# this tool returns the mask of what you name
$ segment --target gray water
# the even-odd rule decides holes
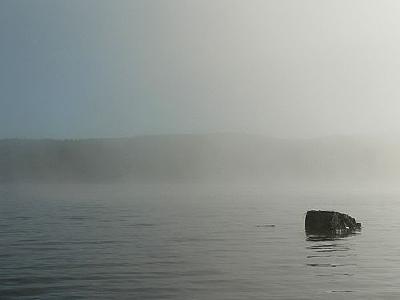
[[[0,299],[345,299],[398,299],[400,295],[400,194],[395,193],[339,190],[316,191],[312,189],[305,191],[290,189],[273,190],[260,186],[205,186],[165,185],[161,186],[97,185],[0,185]],[[332,209],[348,213],[362,222],[363,228],[360,234],[332,240],[309,240],[304,233],[304,213],[309,209]]]

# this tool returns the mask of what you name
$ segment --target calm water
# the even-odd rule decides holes
[[[0,299],[316,299],[400,299],[400,194],[358,191],[297,191],[293,189],[281,192],[255,186],[238,187],[166,185],[162,186],[82,185],[10,185],[0,187]],[[363,223],[363,233],[341,239],[324,241],[308,241],[304,232],[304,212],[313,209],[333,209],[351,214]]]

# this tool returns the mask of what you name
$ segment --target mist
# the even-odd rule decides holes
[[[185,135],[165,135],[143,136],[132,138],[72,140],[1,140],[0,145],[0,182],[73,183],[119,183],[123,182],[142,183],[257,183],[266,185],[288,183],[308,184],[347,183],[357,184],[386,183],[394,183],[400,179],[400,161],[398,154],[400,147],[400,140],[396,139],[349,136],[335,136],[323,138],[303,139],[281,139],[271,138],[260,135],[238,134],[218,134],[198,135],[189,134]]]
[[[278,138],[308,138],[335,135],[397,135],[400,131],[400,106],[397,100],[399,96],[399,19],[397,15],[399,4],[395,1],[316,1],[253,1],[249,4],[242,1],[221,0],[217,1],[114,1],[91,0],[85,1],[21,1],[5,0],[0,3],[0,35],[2,42],[0,49],[0,120],[0,138],[69,139],[133,137],[138,135],[234,132],[263,135]]]
[[[400,1],[391,0],[95,0],[0,0],[0,299],[208,299],[212,300],[273,299],[400,299],[398,240],[400,202]]]
[[[0,181],[83,181],[87,182],[128,181],[136,182],[193,181],[259,181],[263,183],[275,181],[341,181],[396,180],[399,175],[399,160],[397,156],[400,112],[398,78],[400,22],[396,14],[399,5],[393,1],[351,1],[324,2],[313,0],[299,1],[254,1],[250,4],[239,1],[124,1],[17,1],[0,2],[0,35],[2,39],[0,50],[0,118],[3,124],[0,128]]]

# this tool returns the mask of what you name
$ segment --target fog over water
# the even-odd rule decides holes
[[[269,0],[112,0],[59,1],[47,0],[0,0],[0,299],[305,299],[400,299],[399,219],[400,207],[400,84],[400,2],[388,0],[373,1]],[[349,214],[362,224],[361,231],[350,231],[349,227],[313,235],[304,232],[304,218],[308,210],[333,210]]]
[[[400,148],[400,140],[395,139],[348,136],[342,136],[308,139],[282,139],[270,138],[260,135],[236,134],[213,134],[189,135],[159,135],[114,139],[50,140],[30,140],[12,139],[0,141],[0,181],[5,182],[25,182],[52,183],[63,182],[103,183],[112,182],[163,183],[195,183],[230,182],[281,183],[287,181],[291,183],[306,183],[325,184],[330,182],[343,183],[347,182],[365,184],[373,182],[382,183],[395,183],[400,177],[400,159],[398,155]]]

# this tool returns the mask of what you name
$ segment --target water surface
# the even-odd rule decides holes
[[[400,197],[395,193],[356,191],[320,191],[272,190],[258,185],[231,186],[213,185],[3,185],[0,189],[0,299],[268,299],[398,299],[400,295],[400,243],[397,237],[400,227]],[[337,239],[307,238],[304,232],[304,214],[309,209],[332,209],[348,213],[364,224],[360,234]]]

